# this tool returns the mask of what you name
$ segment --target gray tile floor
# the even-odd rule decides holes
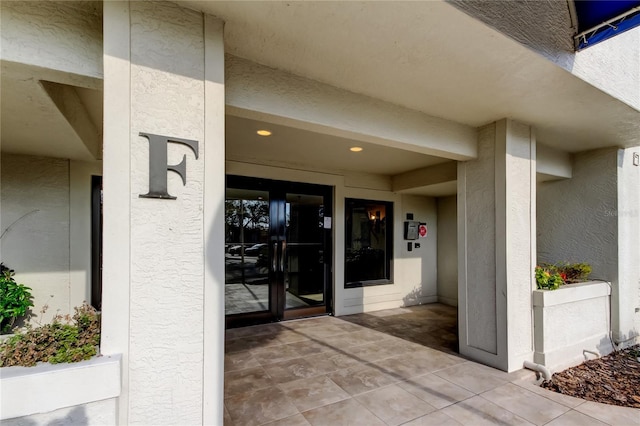
[[[228,330],[226,334],[225,375],[225,425],[401,425],[591,425],[640,425],[640,410],[599,404],[561,395],[536,386],[534,373],[524,370],[509,374],[466,360],[455,353],[455,309],[439,304],[433,304],[343,317],[322,317]]]

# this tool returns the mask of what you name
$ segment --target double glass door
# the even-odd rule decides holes
[[[225,204],[225,299],[226,319],[228,327],[323,314],[329,312],[330,303],[331,249],[331,213],[332,187],[234,176],[227,176],[227,184]]]

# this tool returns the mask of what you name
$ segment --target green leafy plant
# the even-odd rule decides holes
[[[14,278],[15,272],[0,262],[0,332],[5,333],[10,332],[16,319],[26,316],[29,308],[33,306],[32,296],[30,288],[22,284],[18,284]]]
[[[586,263],[577,263],[571,264],[565,263],[567,264],[560,265],[559,269],[566,274],[565,281],[567,283],[571,283],[582,282],[587,280],[592,271],[592,267]]]
[[[536,266],[535,271],[536,282],[538,289],[554,290],[559,288],[561,285],[582,282],[586,281],[592,270],[591,266],[586,263],[561,263],[557,264],[543,264]]]
[[[97,354],[97,347],[100,341],[100,317],[98,312],[85,302],[82,306],[76,307],[74,317],[57,315],[50,324],[46,324],[36,328],[29,328],[23,333],[15,335],[0,345],[0,367],[13,366],[32,366],[39,362],[60,363],[76,362],[88,359]]]
[[[560,287],[564,283],[562,278],[559,273],[548,268],[543,266],[536,266],[535,271],[535,275],[538,289],[554,290]]]

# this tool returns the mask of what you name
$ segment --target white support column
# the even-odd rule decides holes
[[[168,2],[104,2],[105,84],[104,199],[103,353],[123,353],[123,389],[119,404],[119,424],[221,424],[223,415],[224,299],[224,58],[222,21]],[[169,137],[155,153],[167,152],[166,163],[155,168],[150,164],[152,137],[142,137],[140,133]],[[151,180],[162,182],[166,176],[166,192],[176,199],[139,196],[157,193],[157,184],[152,192]],[[178,174],[166,171],[167,166],[184,164],[183,180]],[[198,146],[171,142],[175,139],[197,141]]]
[[[103,284],[102,307],[101,350],[102,354],[122,354],[122,386],[118,409],[118,424],[128,424],[129,390],[129,331],[130,309],[130,203],[131,196],[130,181],[131,168],[130,163],[130,92],[130,39],[129,2],[103,2],[104,73],[103,154]]]
[[[204,194],[204,240],[205,244],[204,315],[203,424],[214,425],[222,423],[224,390],[223,385],[224,363],[225,285],[225,252],[224,237],[225,221],[225,94],[223,22],[216,18],[205,15],[205,102],[204,153],[205,171]]]
[[[533,271],[536,259],[535,235],[536,161],[535,138],[530,127],[510,120],[505,119],[481,129],[479,133],[478,159],[459,163],[458,173],[459,321],[460,352],[469,357],[507,371],[521,369],[523,360],[531,360],[533,355],[532,291],[534,287]]]
[[[620,149],[617,153],[617,209],[615,213],[617,217],[617,264],[618,274],[617,286],[615,280],[612,291],[612,328],[614,341],[628,345],[640,342],[640,269],[640,213],[640,147]]]

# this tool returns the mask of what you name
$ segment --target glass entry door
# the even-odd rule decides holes
[[[225,205],[226,239],[225,262],[225,298],[227,327],[323,314],[330,311],[331,243],[331,213],[332,187],[234,176],[227,176],[227,187]]]

